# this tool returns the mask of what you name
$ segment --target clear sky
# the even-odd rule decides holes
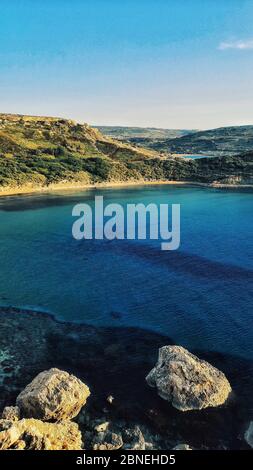
[[[208,128],[226,125],[253,124],[253,0],[0,0],[0,112],[62,116],[95,124],[146,126],[174,128]]]

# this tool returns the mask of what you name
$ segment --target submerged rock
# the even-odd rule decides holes
[[[45,421],[70,419],[76,416],[86,401],[90,394],[89,388],[76,377],[58,369],[54,368],[42,372],[17,396],[16,404],[20,409],[23,416],[31,418],[41,419]]]
[[[248,445],[253,448],[253,421],[251,421],[248,428],[245,433],[244,436],[245,439]]]
[[[184,450],[189,451],[187,450],[192,450],[192,448],[187,444],[182,443],[177,445],[171,450]]]
[[[0,450],[14,449],[25,450],[82,450],[82,439],[80,431],[77,424],[70,421],[64,421],[60,423],[45,423],[39,420],[33,419],[22,419],[22,420],[14,422],[6,420],[0,420]]]
[[[144,436],[141,430],[137,425],[134,429],[129,428],[124,430],[122,435],[124,443],[124,447],[122,447],[126,450],[145,450],[146,448],[146,444]]]
[[[98,424],[95,424],[94,430],[99,433],[102,432],[103,432],[107,431],[110,424],[108,421],[99,421]]]
[[[178,346],[165,346],[159,349],[159,355],[157,364],[150,372],[146,378],[148,384],[152,387],[156,387],[159,395],[164,399],[172,403],[172,406],[182,411],[195,410],[222,405],[227,399],[231,391],[231,386],[223,373],[205,361],[198,358],[182,347]]]
[[[93,440],[92,445],[92,449],[95,450],[116,450],[120,449],[123,445],[123,442],[121,434],[109,431],[105,431],[107,432],[99,432],[97,435]]]

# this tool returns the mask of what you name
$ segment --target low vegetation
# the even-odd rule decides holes
[[[245,153],[239,156],[227,156],[211,159],[190,160],[165,154],[160,154],[155,151],[120,142],[102,134],[99,130],[92,128],[86,124],[79,124],[73,121],[57,118],[37,117],[1,114],[0,119],[0,189],[27,186],[42,187],[59,183],[69,183],[94,184],[104,182],[112,182],[137,180],[166,180],[232,183],[251,183],[253,179],[253,152]]]
[[[103,134],[118,140],[140,146],[150,149],[154,149],[154,145],[159,145],[159,143],[170,139],[178,138],[182,136],[190,134],[195,131],[190,130],[174,129],[152,128],[133,127],[111,126],[98,126],[98,128]],[[162,147],[159,151],[163,151]]]
[[[158,151],[162,151],[176,153],[196,154],[217,155],[233,155],[253,150],[253,126],[247,125],[249,126],[241,126],[225,127],[197,132],[181,136],[177,136],[174,138],[160,139],[160,141],[154,141],[149,147]]]

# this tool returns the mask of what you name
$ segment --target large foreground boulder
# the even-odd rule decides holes
[[[33,419],[24,419],[17,421],[10,421],[2,419],[0,422],[0,450],[5,450],[9,449],[18,450],[82,450],[82,437],[77,424],[70,421],[64,421],[60,423],[45,423],[39,420]]]
[[[223,373],[205,361],[201,360],[182,347],[178,346],[165,346],[159,349],[159,355],[157,364],[150,372],[146,378],[148,384],[153,387],[156,387],[159,395],[164,399],[172,403],[174,407],[182,411],[194,410],[198,410],[209,407],[215,407],[223,404],[227,399],[231,391],[231,386]]]
[[[52,369],[39,373],[34,379],[17,397],[16,404],[20,409],[22,416],[32,418],[42,419],[44,421],[60,421],[66,419],[70,419],[76,416],[86,401],[90,394],[89,388],[76,377],[53,367]]]

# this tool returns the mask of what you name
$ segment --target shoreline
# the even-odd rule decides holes
[[[152,180],[148,181],[144,180],[134,180],[132,181],[102,182],[96,183],[87,183],[83,184],[79,183],[58,183],[46,186],[32,186],[28,185],[10,188],[11,187],[0,188],[0,197],[37,194],[42,194],[60,191],[68,191],[83,190],[103,188],[114,188],[127,187],[140,186],[163,185],[195,186],[222,189],[253,189],[253,184],[239,184],[217,183],[204,183],[196,181],[156,180]]]
[[[141,326],[129,325],[109,325],[105,324],[101,325],[95,325],[92,323],[87,322],[83,320],[74,320],[59,318],[55,312],[40,308],[34,308],[30,306],[13,304],[8,304],[0,303],[0,316],[4,314],[16,315],[18,317],[23,316],[21,315],[28,316],[32,319],[35,319],[49,321],[61,327],[77,329],[98,330],[116,330],[125,329],[131,331],[135,331],[144,332],[148,335],[153,335],[170,341],[171,344],[176,345],[174,338],[165,333],[148,328],[145,328]],[[218,349],[211,349],[199,347],[196,347],[192,350],[199,355],[211,355],[225,356],[223,357],[229,356],[229,353]],[[248,361],[253,364],[253,358],[248,358],[243,355],[233,353],[233,357],[242,361]]]
[[[234,393],[230,400],[221,406],[182,413],[160,397],[152,388],[147,386],[145,378],[156,362],[158,349],[166,344],[175,345],[173,338],[135,327],[96,327],[85,324],[81,325],[60,321],[51,314],[8,306],[0,308],[2,326],[1,345],[3,366],[1,375],[2,387],[0,408],[7,406],[14,406],[17,395],[40,373],[54,367],[75,375],[91,389],[91,396],[84,410],[77,419],[81,431],[89,451],[92,447],[91,442],[94,436],[94,427],[99,423],[109,422],[111,431],[120,433],[125,429],[141,429],[146,437],[146,442],[154,444],[155,448],[169,449],[178,444],[187,443],[193,448],[219,450],[223,446],[230,449],[243,449],[248,448],[246,443],[238,437],[242,432],[251,418],[252,396],[252,364],[245,359],[228,354],[224,354],[214,351],[202,351],[191,348],[191,352],[220,370],[228,377]],[[233,426],[228,427],[227,422],[233,421]],[[113,396],[113,402],[108,401],[109,396]],[[90,442],[87,437],[92,430]],[[240,410],[240,417],[234,410]],[[192,434],[192,429],[196,429],[196,433]]]

